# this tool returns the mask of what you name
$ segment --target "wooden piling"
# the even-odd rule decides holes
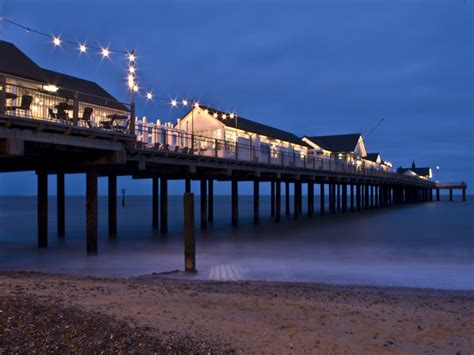
[[[285,181],[285,214],[288,215],[290,214],[290,186],[289,181]]]
[[[369,207],[369,186],[367,183],[365,186],[364,204],[364,208],[367,210]]]
[[[350,210],[353,211],[354,211],[354,185],[352,184],[350,184]]]
[[[325,192],[324,183],[320,183],[320,215],[323,216],[325,215]]]
[[[259,182],[258,178],[255,178],[253,182],[253,195],[254,193],[253,200],[253,220],[254,224],[258,224],[259,222]]]
[[[463,187],[462,190],[462,201],[465,202],[466,200],[466,187]]]
[[[152,225],[153,229],[158,229],[159,225],[159,181],[158,177],[153,177],[152,180]]]
[[[186,177],[185,180],[185,192],[191,192],[191,179],[188,177]]]
[[[440,201],[440,190],[438,187],[436,190],[436,201]]]
[[[185,268],[185,272],[196,272],[195,246],[195,240],[194,217],[194,194],[189,192],[185,192],[183,198],[184,206],[184,246]]]
[[[273,180],[270,181],[271,189],[271,202],[270,206],[271,212],[271,216],[274,217],[275,215],[275,181]]]
[[[37,210],[38,220],[38,248],[47,248],[48,244],[48,177],[46,172],[42,171],[37,171],[37,189],[38,201],[37,205],[38,211]]]
[[[357,211],[360,211],[361,209],[361,186],[360,184],[356,184],[356,205]]]
[[[206,229],[208,225],[208,221],[207,202],[207,182],[204,178],[200,180],[200,221],[201,229]]]
[[[336,200],[337,206],[336,204],[337,211],[340,211],[341,209],[341,184],[337,184],[335,185],[336,191]]]
[[[232,213],[232,226],[237,226],[238,224],[238,180],[234,178],[233,178],[231,182],[231,193]]]
[[[97,176],[97,172],[96,168],[92,167],[87,170],[86,175],[86,214],[87,236],[87,253],[90,255],[96,254],[98,250],[98,193]]]
[[[308,191],[307,204],[308,202],[307,213],[310,218],[313,215],[314,211],[314,184],[311,180],[308,184],[307,191]]]
[[[449,201],[453,201],[453,190],[451,189],[449,189]]]
[[[275,218],[276,222],[280,222],[281,216],[281,181],[278,179],[274,182],[276,186],[275,206]]]
[[[64,173],[58,173],[57,176],[57,227],[58,237],[65,237],[65,177]]]
[[[213,209],[214,201],[213,184],[213,180],[212,178],[208,180],[208,222],[212,224],[214,221],[214,207]]]
[[[115,239],[117,234],[117,175],[109,175],[108,178],[108,223],[109,239]]]
[[[372,185],[370,185],[370,207],[373,208],[374,208],[374,186]]]
[[[160,221],[161,219],[160,227],[160,232],[165,235],[168,231],[168,182],[167,178],[162,177],[160,183]]]
[[[330,187],[330,208],[331,214],[335,214],[336,212],[336,184],[333,183],[329,185]]]

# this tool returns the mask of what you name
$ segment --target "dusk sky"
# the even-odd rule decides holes
[[[33,28],[69,39],[119,49],[135,49],[139,58],[137,64],[140,86],[166,98],[197,98],[204,104],[224,110],[235,111],[241,116],[302,135],[316,135],[360,132],[365,135],[383,117],[384,123],[365,140],[368,152],[379,152],[396,167],[409,165],[414,159],[418,166],[432,166],[436,179],[447,181],[465,180],[474,187],[473,119],[474,115],[474,40],[473,32],[474,4],[472,0],[419,1],[162,1],[46,1],[0,0],[0,15]],[[55,49],[46,38],[0,23],[0,38],[14,43],[42,67],[96,81],[120,100],[128,100],[125,81],[127,62],[117,54],[106,60],[92,52],[82,56],[73,45]],[[34,173],[0,174],[0,194],[36,194],[36,181]],[[185,111],[172,109],[168,105],[138,99],[137,115],[176,121]],[[119,188],[126,187],[129,193],[150,193],[151,182],[120,179]],[[67,194],[84,193],[85,177],[77,175],[68,179]],[[231,187],[221,183],[215,193],[228,193]],[[181,183],[172,187],[171,193],[182,192]]]

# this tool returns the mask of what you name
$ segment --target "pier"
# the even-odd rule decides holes
[[[148,179],[152,180],[150,220],[152,228],[164,235],[168,233],[168,181],[184,180],[184,205],[187,269],[194,270],[194,223],[194,195],[191,190],[191,180],[200,182],[199,225],[204,230],[214,221],[214,181],[228,182],[232,206],[228,224],[237,227],[239,223],[239,183],[244,181],[253,182],[253,223],[260,223],[260,184],[265,182],[271,185],[271,215],[275,223],[280,223],[283,214],[293,213],[295,220],[302,217],[303,185],[307,186],[307,214],[314,217],[315,191],[319,191],[320,216],[381,208],[412,203],[433,201],[433,190],[438,201],[441,189],[449,189],[451,201],[453,189],[462,189],[463,199],[466,200],[466,184],[441,184],[415,173],[427,168],[402,169],[403,173],[391,171],[391,165],[381,159],[378,153],[366,154],[361,134],[334,136],[299,137],[287,132],[194,103],[193,108],[176,124],[137,120],[133,101],[129,104],[119,102],[94,83],[44,70],[24,59],[24,55],[10,44],[0,41],[1,48],[29,68],[15,68],[20,74],[13,75],[4,68],[0,71],[0,172],[35,171],[37,176],[38,206],[38,248],[48,248],[48,175],[57,175],[57,233],[60,238],[67,238],[67,226],[65,222],[65,175],[81,173],[86,175],[86,252],[91,255],[98,253],[98,177],[108,177],[108,230],[111,241],[117,237],[117,176],[130,176],[134,179]],[[289,198],[291,185],[294,192],[294,203],[292,212]],[[212,124],[212,131],[199,130],[199,126]],[[54,86],[44,79],[45,75],[55,82]],[[285,193],[284,210],[281,193],[284,187]],[[326,197],[330,203],[326,211]],[[23,70],[27,77],[19,76]]]

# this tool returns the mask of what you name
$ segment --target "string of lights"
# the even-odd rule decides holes
[[[148,101],[160,102],[169,104],[172,108],[185,107],[190,107],[199,108],[200,104],[198,100],[192,99],[171,99],[162,97],[155,94],[153,90],[147,90],[140,88],[137,81],[136,72],[136,63],[137,57],[134,50],[125,50],[107,47],[97,46],[91,45],[86,42],[81,42],[63,38],[59,35],[53,35],[33,28],[4,17],[0,17],[0,22],[4,22],[21,29],[28,33],[32,33],[49,39],[51,43],[54,47],[60,47],[64,45],[69,45],[74,47],[78,50],[80,54],[84,54],[90,51],[95,51],[104,58],[111,59],[111,54],[119,54],[128,61],[127,79],[128,85],[131,95],[131,100],[133,100],[134,93],[144,97]],[[224,113],[217,111],[222,113],[220,118],[225,119],[229,118],[233,119],[237,117],[235,112],[229,113]],[[218,112],[210,113],[216,118],[218,118]],[[208,108],[204,109],[209,112]]]

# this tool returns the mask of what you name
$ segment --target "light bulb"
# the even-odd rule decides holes
[[[182,100],[182,102],[183,106],[187,106],[188,102],[187,100]]]
[[[151,92],[147,92],[146,96],[148,100],[152,100],[153,96]]]
[[[87,46],[84,44],[80,44],[79,46],[79,50],[81,53],[85,53],[87,50]]]
[[[171,106],[176,107],[177,106],[177,102],[174,98],[172,101],[171,99]]]
[[[55,37],[57,36],[53,37],[53,42],[54,46],[60,46],[61,44],[61,40],[59,36]]]
[[[108,48],[102,48],[101,53],[103,57],[104,58],[109,57],[110,53]]]

